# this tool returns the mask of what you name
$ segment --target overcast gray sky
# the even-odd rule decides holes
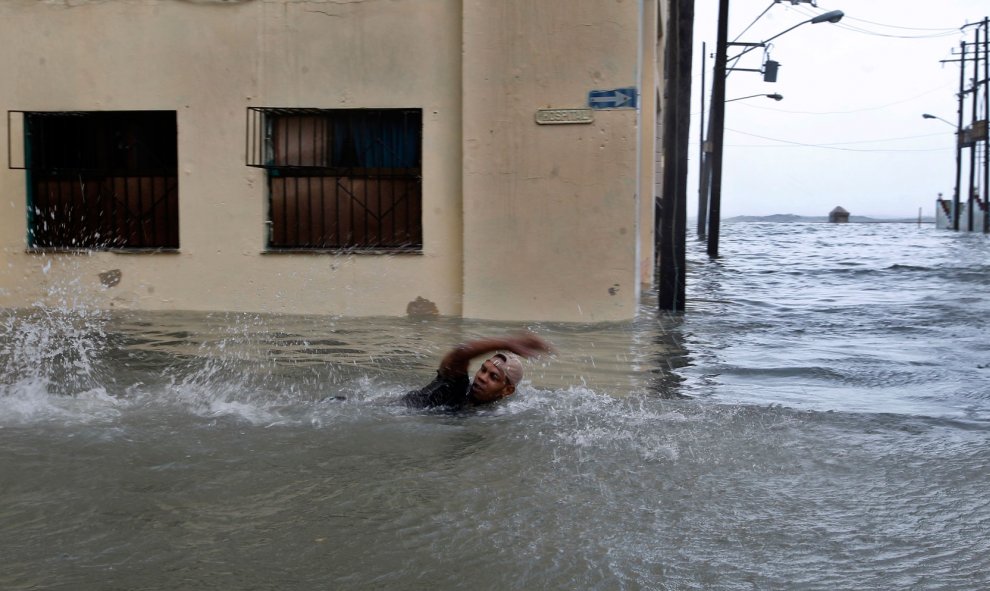
[[[765,83],[759,73],[736,71],[727,76],[727,100],[754,94],[780,93],[785,98],[778,102],[761,97],[727,103],[721,216],[783,214],[824,215],[839,204],[855,215],[879,217],[916,217],[920,207],[926,217],[933,215],[937,193],[951,197],[955,179],[954,127],[938,120],[924,120],[921,113],[931,113],[955,123],[960,64],[941,64],[940,60],[953,59],[961,41],[973,42],[972,28],[960,32],[960,27],[990,15],[990,2],[982,0],[818,0],[817,7],[764,0],[730,0],[729,41],[760,42],[820,13],[835,9],[845,11],[845,18],[837,24],[805,24],[773,41],[768,55],[780,64],[777,83]],[[718,12],[718,0],[701,0],[695,3],[695,55],[688,197],[690,218],[697,214],[698,161],[702,42],[706,42],[706,92],[710,97]],[[742,68],[761,68],[763,50],[757,47],[736,64]],[[730,48],[729,57],[740,50]]]

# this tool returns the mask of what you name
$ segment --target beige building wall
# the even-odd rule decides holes
[[[533,115],[540,108],[585,107],[588,90],[650,85],[653,24],[648,24],[653,1],[398,0],[345,3],[319,0],[5,0],[0,3],[0,80],[0,110],[40,111],[175,110],[178,122],[180,245],[176,253],[26,252],[25,171],[1,168],[0,177],[0,307],[19,307],[64,301],[107,308],[217,310],[354,315],[405,315],[408,303],[420,296],[436,304],[439,314],[497,319],[596,321],[633,317],[652,231],[652,124],[644,128],[635,110],[597,111],[591,125],[536,126]],[[248,107],[421,108],[423,113],[423,249],[416,254],[266,253],[266,179],[264,170],[245,166],[245,114]],[[15,120],[10,155],[0,141],[2,160],[23,158]],[[105,288],[98,276],[119,269],[120,284]]]
[[[644,15],[641,25],[641,95],[639,135],[640,139],[640,196],[640,277],[643,290],[652,289],[654,282],[655,250],[655,207],[659,192],[656,181],[658,172],[657,162],[660,145],[660,116],[663,74],[663,23],[665,23],[668,4],[662,0],[646,0],[643,5]]]
[[[593,124],[536,126],[533,115],[540,108],[584,108],[590,90],[639,86],[640,3],[579,0],[547,2],[464,0],[464,153],[465,315],[492,319],[549,318],[571,321],[612,320],[633,317],[638,300],[638,267],[639,197],[637,193],[637,111],[629,109],[596,111]]]
[[[0,2],[0,19],[6,51],[0,58],[0,105],[5,110],[176,110],[178,114],[180,191],[180,248],[178,254],[25,254],[24,171],[3,170],[0,185],[5,214],[0,224],[4,268],[0,270],[0,305],[24,305],[74,290],[97,306],[148,309],[230,310],[357,315],[402,315],[417,295],[435,302],[441,314],[460,315],[460,5],[456,0],[404,1],[358,3],[269,1],[231,2],[152,0],[46,2],[15,0]],[[344,108],[353,107],[419,107],[423,109],[424,246],[422,254],[388,256],[353,254],[265,254],[266,191],[264,170],[245,167],[245,111],[248,106]],[[99,284],[99,272],[120,269],[121,282],[110,290]]]

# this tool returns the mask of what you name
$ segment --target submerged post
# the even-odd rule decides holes
[[[956,176],[953,200],[952,223],[952,229],[958,232],[960,223],[960,196],[962,161],[962,140],[963,118],[965,78],[965,59],[966,43],[962,40],[961,45],[960,81],[958,98],[959,97],[957,130],[956,139]]]
[[[658,306],[660,310],[683,311],[685,306],[685,259],[687,167],[690,126],[691,76],[694,5],[693,0],[674,0],[669,4],[671,9],[669,34],[666,43],[666,98],[663,121],[663,149],[664,165],[655,236],[657,262]]]
[[[974,80],[972,84],[971,115],[971,132],[970,137],[971,145],[969,149],[970,156],[969,169],[969,178],[967,196],[967,231],[972,232],[975,228],[975,206],[980,203],[978,189],[975,184],[977,163],[976,157],[978,148],[974,127],[978,116],[978,89],[976,80],[979,70],[980,29],[978,27],[975,32],[975,41],[973,49]]]
[[[709,188],[709,213],[707,252],[710,258],[717,258],[720,227],[720,209],[722,178],[722,159],[724,136],[724,123],[727,50],[727,39],[729,0],[720,0],[714,73],[712,82],[711,113],[709,124],[711,132],[711,176]]]
[[[707,166],[708,158],[706,154],[705,104],[706,80],[706,44],[702,42],[701,71],[700,114],[699,137],[699,184],[697,224],[697,235],[699,240],[706,236],[707,222],[708,188],[709,174]]]
[[[990,18],[985,17],[983,21],[983,49],[982,53],[984,69],[983,77],[984,91],[984,119],[986,127],[984,134],[983,185],[985,194],[983,200],[983,233],[990,233]]]

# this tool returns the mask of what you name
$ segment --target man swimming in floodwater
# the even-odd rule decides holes
[[[531,332],[507,337],[482,339],[463,343],[446,354],[441,361],[436,377],[430,384],[419,390],[408,392],[402,400],[409,406],[425,408],[434,407],[462,408],[490,404],[513,394],[522,378],[523,370],[519,357],[531,358],[553,349],[543,340]],[[482,364],[471,382],[468,377],[468,366],[472,359],[491,352],[497,352]]]

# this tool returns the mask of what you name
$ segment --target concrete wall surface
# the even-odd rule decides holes
[[[20,307],[72,300],[103,308],[201,310],[350,315],[405,315],[409,303],[424,298],[442,315],[519,320],[601,321],[633,317],[646,264],[642,251],[652,235],[651,202],[656,99],[641,101],[651,112],[645,133],[636,109],[596,110],[593,124],[536,125],[536,109],[586,106],[589,90],[649,85],[651,96],[657,91],[657,4],[625,0],[364,0],[5,0],[1,2],[0,105],[4,112],[174,110],[178,128],[179,248],[168,252],[28,249],[28,171],[4,166],[0,177],[0,307]],[[336,109],[405,108],[422,110],[422,248],[415,252],[312,251],[279,253],[268,247],[268,184],[265,169],[246,166],[246,114],[249,107]],[[24,135],[15,115],[3,119],[11,143],[0,142],[0,158],[16,163],[25,159]]]
[[[593,124],[535,126],[533,119],[537,109],[585,107],[591,90],[639,86],[641,4],[634,2],[604,2],[597,0],[546,1],[542,2],[464,0],[464,274],[465,316],[499,319],[522,317],[585,321],[612,320],[634,315],[639,286],[637,242],[639,223],[637,110],[596,111]]]

